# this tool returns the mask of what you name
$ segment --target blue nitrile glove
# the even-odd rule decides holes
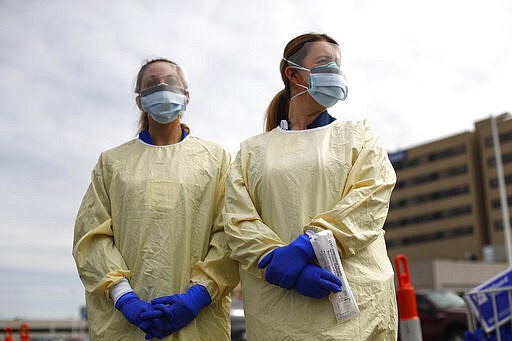
[[[159,319],[163,322],[163,327],[162,331],[164,336],[166,336],[177,331],[187,325],[198,315],[200,310],[211,303],[211,298],[206,288],[202,285],[195,284],[186,293],[160,297],[153,300],[151,302],[154,308],[152,311],[146,312],[140,315],[144,319],[152,319],[155,323],[155,319]]]
[[[142,316],[148,320],[145,321],[151,321],[153,326],[146,334],[145,339],[151,339],[155,335],[156,337],[161,338],[165,337],[176,331],[178,329],[173,329],[172,321],[174,318],[174,314],[171,309],[170,306],[162,304],[153,304],[154,311],[146,312]],[[154,317],[160,315],[155,311],[161,311],[162,316],[158,317]]]
[[[301,273],[297,281],[295,288],[297,291],[303,295],[315,298],[322,298],[328,296],[332,292],[340,292],[342,284],[339,278],[332,273],[314,264],[308,264]]]
[[[149,311],[154,311],[154,313],[153,315],[157,315],[162,316],[163,314],[158,310],[155,311],[154,308],[151,304],[141,300],[139,298],[134,292],[128,292],[119,298],[116,303],[115,306],[125,317],[129,322],[137,326],[147,334],[153,337],[153,335],[149,330],[154,328],[152,321],[145,319],[140,316],[144,313]]]
[[[155,337],[161,339],[167,335],[164,332],[165,326],[159,317],[152,319],[144,319],[139,328],[146,332],[145,339],[149,340]],[[152,304],[152,310],[147,311],[155,311],[154,315],[159,314],[162,318],[165,313],[158,309]],[[146,312],[140,315],[145,314]]]
[[[308,236],[306,234],[302,234],[290,244],[273,250],[262,259],[258,265],[258,268],[263,268],[267,266],[265,278],[269,283],[288,289],[294,288],[297,279],[308,262],[314,258],[314,251]]]

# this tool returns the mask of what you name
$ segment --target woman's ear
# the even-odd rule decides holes
[[[190,99],[190,95],[189,91],[186,91],[185,94],[187,102],[187,106],[189,103]]]
[[[285,70],[285,75],[288,80],[293,84],[298,83],[297,73],[297,69],[290,66],[287,66]]]
[[[136,100],[137,107],[143,112],[144,112],[144,111],[141,104],[140,95],[137,95]]]

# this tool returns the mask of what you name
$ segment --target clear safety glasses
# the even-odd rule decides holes
[[[186,90],[182,88],[173,86],[166,84],[162,83],[162,84],[157,85],[144,90],[140,92],[140,96],[143,97],[156,92],[163,91],[167,91],[175,93],[184,95],[186,92]]]
[[[344,75],[340,68],[341,64],[341,53],[338,45],[324,41],[317,41],[315,42],[310,42],[305,44],[295,53],[288,58],[283,58],[289,65],[298,69],[309,70],[312,74],[317,73],[332,73]]]

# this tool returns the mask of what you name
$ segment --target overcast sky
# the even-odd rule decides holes
[[[336,105],[329,113],[341,120],[367,120],[378,132],[390,152],[471,130],[475,121],[512,110],[512,4],[509,0],[469,1],[432,0],[428,1],[393,0],[305,1],[296,0],[126,1],[37,1],[0,0],[0,219],[0,319],[21,318],[78,318],[79,307],[86,302],[71,253],[74,219],[100,152],[118,145],[136,136],[138,115],[133,90],[136,73],[146,58],[165,57],[174,60],[187,71],[192,98],[182,121],[190,125],[193,135],[218,142],[234,155],[241,141],[262,131],[264,111],[274,94],[282,88],[278,67],[285,44],[296,35],[312,31],[328,33],[341,44],[343,70],[348,78],[349,92],[347,100]]]

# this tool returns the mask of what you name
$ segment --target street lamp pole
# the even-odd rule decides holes
[[[498,131],[496,123],[496,118],[491,114],[491,126],[495,155],[497,176],[500,198],[502,214],[503,227],[507,259],[509,267],[512,266],[512,243],[510,229],[511,229],[510,224],[509,210],[506,190],[506,186],[504,178],[503,164]]]

